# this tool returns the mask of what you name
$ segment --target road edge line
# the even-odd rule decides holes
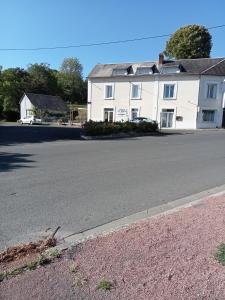
[[[191,207],[196,205],[200,203],[209,197],[213,197],[225,194],[225,184],[201,192],[175,200],[168,202],[168,203],[151,208],[112,221],[86,230],[78,233],[71,234],[68,236],[60,238],[59,243],[56,247],[60,250],[70,248],[84,242],[95,238],[99,236],[104,236],[114,232],[118,231],[127,227],[130,225],[144,221],[148,219],[159,217],[159,216],[171,214],[185,208]]]

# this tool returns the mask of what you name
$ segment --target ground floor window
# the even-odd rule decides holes
[[[133,120],[138,117],[138,116],[139,111],[138,108],[132,108],[131,111],[131,120]]]
[[[33,110],[31,109],[27,109],[26,112],[26,116],[32,116],[33,114]]]
[[[215,110],[202,110],[202,121],[205,122],[214,122],[215,120]]]
[[[113,122],[114,117],[113,116],[114,113],[112,108],[105,108],[104,111],[104,121],[107,122]]]
[[[173,127],[174,113],[174,109],[162,109],[161,116],[161,127],[166,128],[171,128]]]

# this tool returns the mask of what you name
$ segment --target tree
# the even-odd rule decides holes
[[[6,119],[14,119],[18,117],[19,115],[19,101],[23,94],[27,89],[30,80],[29,79],[29,75],[24,69],[18,68],[8,68],[10,69],[3,70],[0,75],[0,104],[1,108],[0,109]]]
[[[194,58],[206,58],[210,57],[210,54],[212,46],[212,39],[211,35],[207,29],[203,26],[199,25],[188,25],[183,27],[182,27],[175,32],[167,42],[165,52],[164,50],[165,55],[171,58],[179,59]]]
[[[60,72],[70,74],[75,74],[81,77],[82,77],[82,74],[83,68],[78,59],[76,58],[65,58],[60,68]]]
[[[61,91],[61,94],[64,99],[72,103],[76,103],[74,102],[80,103],[86,101],[86,93],[87,87],[83,80],[82,73],[83,68],[78,59],[76,58],[65,58],[60,68],[60,70],[58,74],[58,84]]]
[[[57,71],[55,70],[50,69],[49,65],[44,63],[39,64],[35,63],[37,64],[33,64],[29,65],[27,70],[30,75],[31,79],[29,88],[29,92],[37,93],[42,94],[56,95],[58,91],[57,75]]]

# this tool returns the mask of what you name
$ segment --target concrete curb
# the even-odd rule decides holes
[[[114,139],[132,138],[138,137],[149,136],[160,136],[164,134],[159,131],[157,132],[150,132],[145,134],[145,133],[136,134],[134,133],[123,133],[115,134],[105,135],[91,136],[81,135],[81,138],[85,140],[97,140]]]
[[[119,219],[110,222],[81,232],[74,233],[60,239],[59,244],[55,247],[61,250],[66,249],[81,243],[88,240],[96,238],[98,236],[103,236],[115,232],[131,225],[145,220],[151,218],[155,218],[159,216],[164,215],[171,214],[178,211],[183,208],[194,206],[200,203],[205,199],[210,196],[218,196],[225,193],[225,183],[224,185],[213,188],[196,194],[179,199],[169,202],[165,204],[142,211]]]

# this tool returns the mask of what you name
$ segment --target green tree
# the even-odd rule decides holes
[[[182,27],[175,32],[167,42],[165,52],[164,50],[165,55],[171,58],[179,59],[194,58],[206,58],[210,57],[210,54],[212,46],[212,38],[208,30],[204,26],[198,25],[189,25]]]
[[[86,94],[87,86],[83,79],[82,74],[83,68],[78,59],[76,58],[65,58],[60,68],[58,75],[58,84],[61,91],[61,94],[64,99],[65,100],[75,104],[75,102],[80,103],[86,101]]]
[[[35,63],[37,64],[31,64],[29,65],[27,70],[30,75],[31,80],[30,82],[29,91],[35,93],[43,94],[56,95],[58,91],[57,75],[57,71],[50,68],[48,64],[43,63],[39,64]]]
[[[76,58],[65,58],[62,63],[62,64],[60,68],[60,72],[70,74],[76,74],[78,76],[82,77],[83,68],[78,59]]]
[[[0,109],[2,113],[6,119],[14,119],[18,118],[19,114],[19,102],[23,94],[27,89],[29,84],[29,75],[24,69],[18,68],[8,68],[10,69],[3,70],[0,74],[0,104],[1,108]]]

